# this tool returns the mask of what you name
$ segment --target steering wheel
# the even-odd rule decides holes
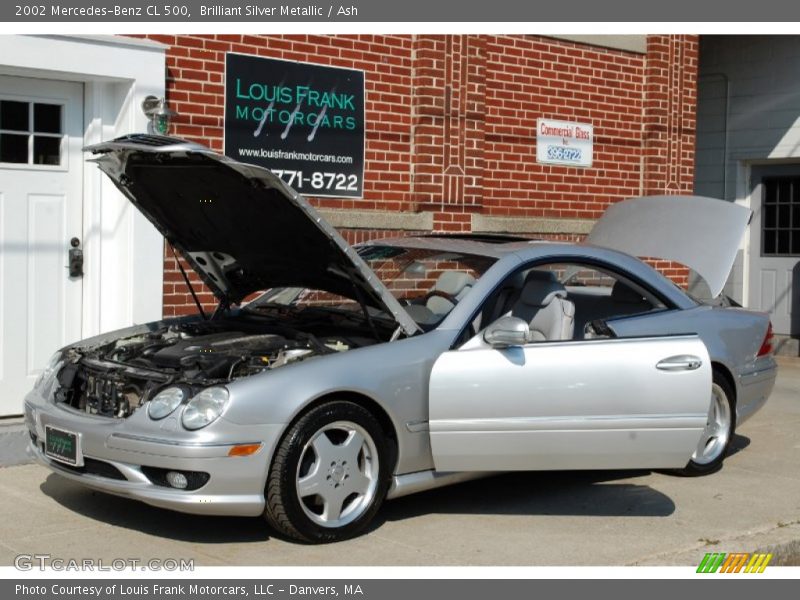
[[[459,302],[459,299],[455,296],[449,293],[445,292],[441,290],[433,289],[424,296],[424,302],[426,303],[431,298],[435,296],[441,297],[455,305]]]

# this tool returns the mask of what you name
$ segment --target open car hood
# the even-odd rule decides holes
[[[691,268],[707,282],[713,298],[718,296],[722,290],[732,267],[744,232],[753,213],[748,209],[730,202],[699,196],[649,196],[626,200],[610,206],[594,226],[587,239],[587,243],[620,251],[635,256],[675,261]]]
[[[226,304],[238,303],[253,292],[276,287],[305,287],[329,291],[379,309],[392,316],[408,335],[420,329],[375,274],[333,227],[326,223],[307,201],[267,169],[241,163],[217,154],[202,146],[179,139],[148,135],[132,135],[87,147],[87,151],[100,155],[95,161],[99,167],[182,255],[219,300]]]

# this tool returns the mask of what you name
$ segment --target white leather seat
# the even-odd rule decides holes
[[[455,271],[445,271],[438,278],[433,288],[434,291],[442,292],[452,297],[457,301],[461,300],[469,291],[475,282],[475,278],[467,273]],[[442,296],[431,295],[427,300],[425,306],[434,314],[440,316],[445,315],[451,311],[455,303]]]
[[[519,298],[511,310],[511,315],[522,319],[528,322],[531,332],[531,341],[569,340],[573,338],[575,309],[573,303],[566,299],[567,291],[561,283],[556,281],[550,272],[533,270],[528,275]]]

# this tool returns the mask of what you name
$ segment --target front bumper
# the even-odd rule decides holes
[[[61,476],[96,490],[141,501],[154,506],[195,514],[241,516],[259,516],[265,508],[264,491],[269,460],[282,429],[281,425],[244,426],[218,422],[214,431],[187,432],[169,427],[168,420],[161,424],[162,430],[138,413],[126,420],[92,416],[48,402],[33,392],[25,400],[25,419],[30,435],[28,451],[38,462]],[[49,458],[44,451],[45,429],[48,425],[77,434],[85,466],[77,468]],[[176,489],[155,483],[148,475],[148,467],[210,474],[207,483],[192,491]],[[261,450],[250,456],[228,456],[229,449],[236,444],[262,442]]]

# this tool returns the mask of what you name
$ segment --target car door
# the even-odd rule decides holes
[[[696,335],[661,337],[601,339],[557,342],[538,342],[504,348],[468,343],[439,357],[433,367],[430,382],[429,425],[434,464],[437,471],[486,471],[641,468],[679,468],[685,466],[698,443],[710,408],[712,374],[708,351]]]

